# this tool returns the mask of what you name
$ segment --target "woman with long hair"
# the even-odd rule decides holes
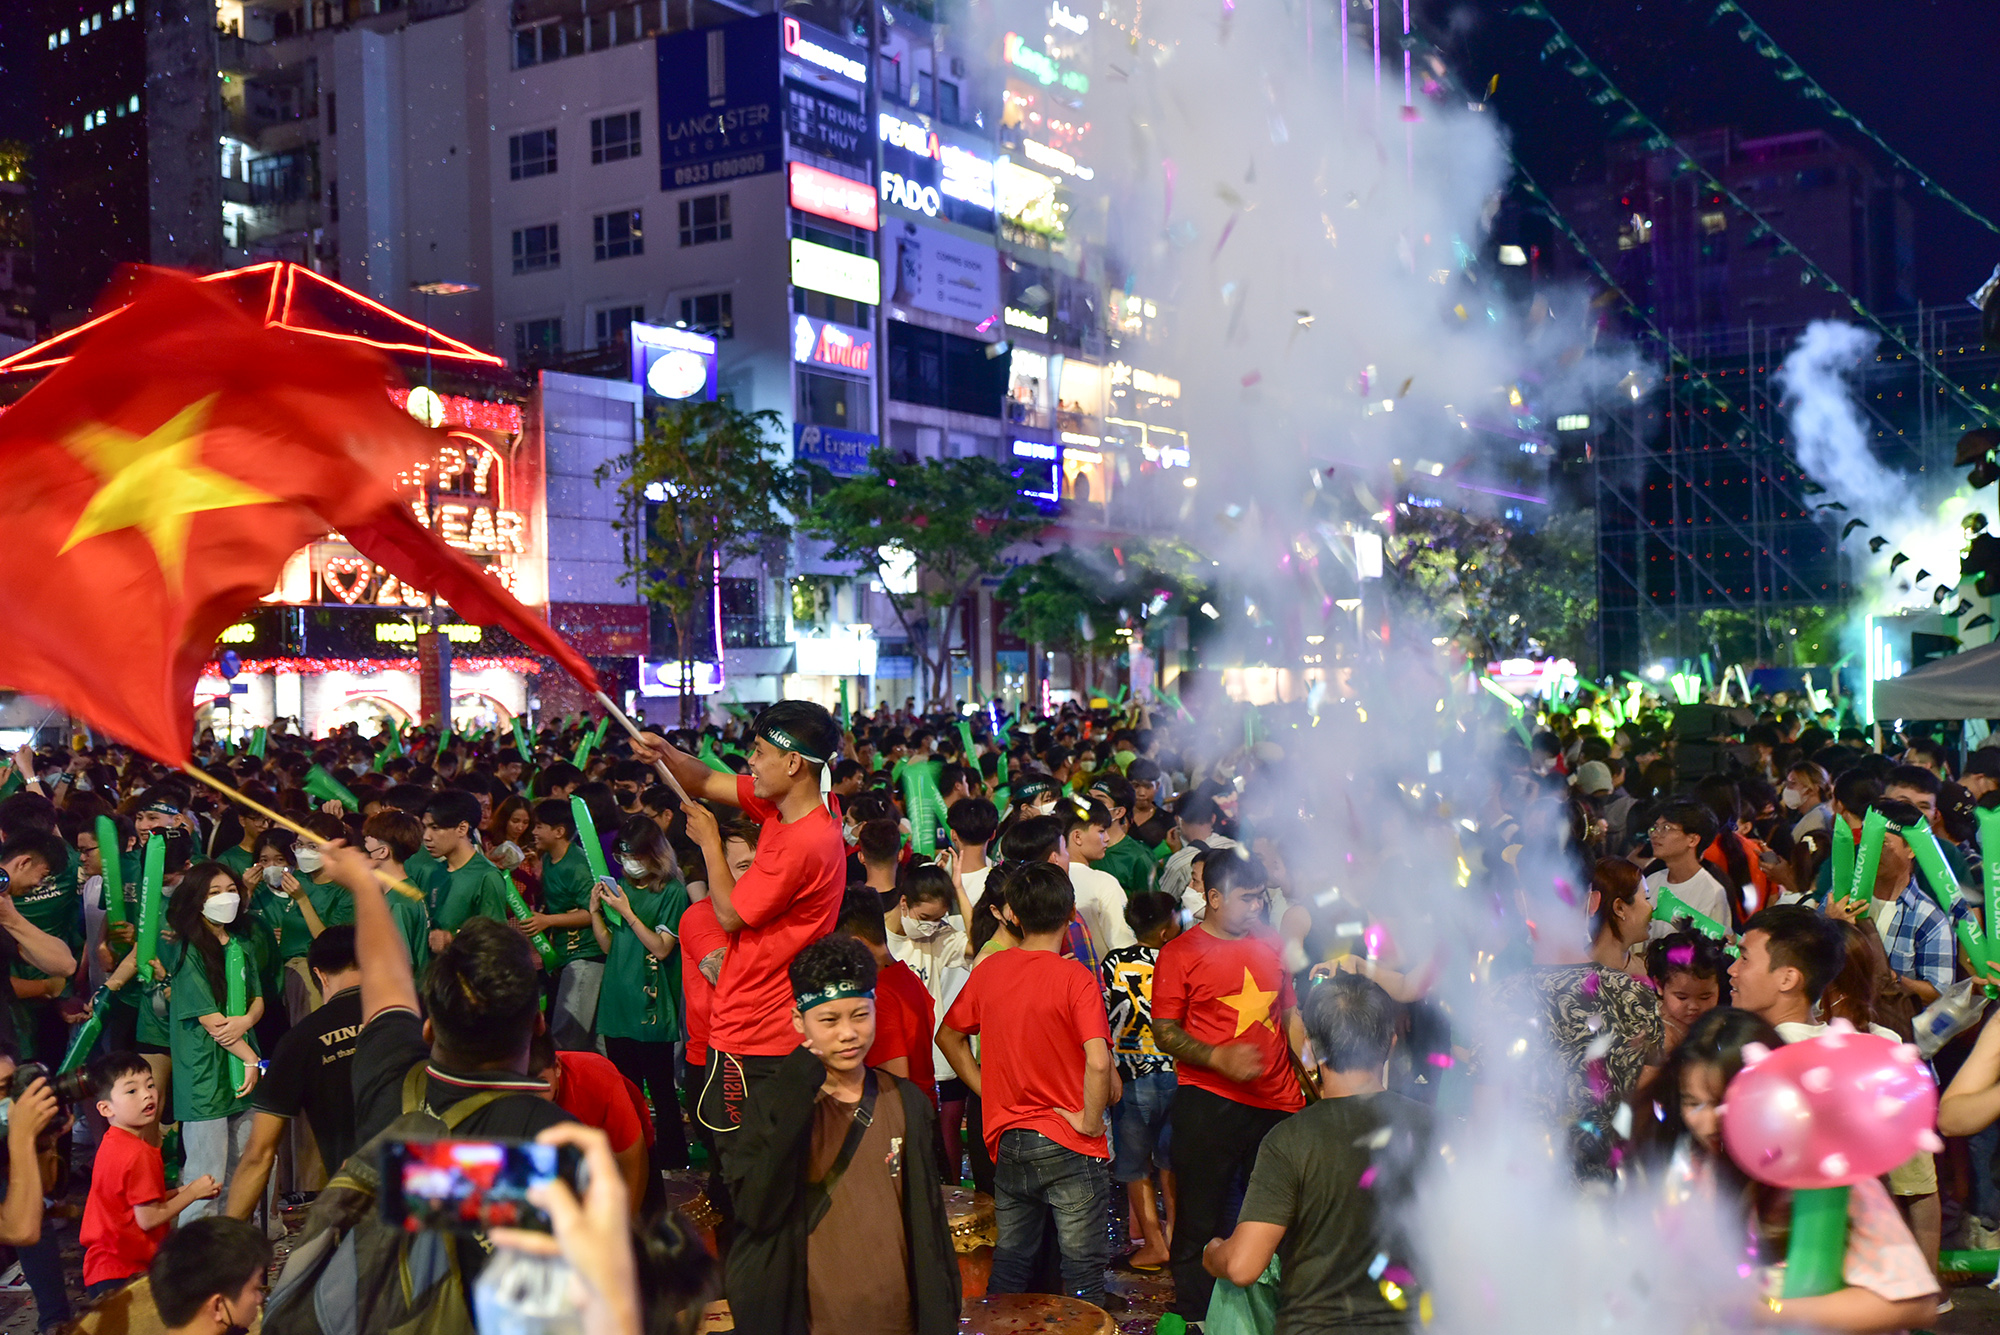
[[[678,930],[689,901],[672,848],[656,821],[641,815],[629,817],[618,827],[616,849],[621,875],[615,887],[600,879],[590,890],[591,929],[606,957],[594,1024],[609,1057],[628,1078],[644,1087],[654,1110],[655,1135],[648,1195],[654,1194],[662,1170],[687,1168],[690,1160],[676,1092],[674,1045],[684,1034]]]
[[[168,902],[166,920],[181,944],[181,955],[169,981],[173,1099],[182,1130],[186,1180],[210,1175],[224,1190],[249,1140],[252,1123],[249,1096],[259,1077],[260,1055],[252,1032],[266,1009],[251,948],[253,914],[236,874],[221,863],[209,861],[190,866]],[[242,987],[246,1003],[243,1015],[225,1013],[232,984]],[[214,1212],[213,1201],[201,1201],[188,1208],[195,1217]],[[241,1063],[240,1071],[232,1073],[232,1057]]]
[[[1650,928],[1651,908],[1641,890],[1642,882],[1638,869],[1626,859],[1599,858],[1593,866],[1590,889],[1591,909],[1591,959],[1601,966],[1643,977],[1644,969],[1636,965],[1632,951],[1646,940]]]

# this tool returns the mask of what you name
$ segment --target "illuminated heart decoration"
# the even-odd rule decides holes
[[[322,575],[327,587],[345,604],[352,605],[360,598],[373,572],[373,563],[362,559],[348,558],[330,558],[324,564]],[[341,582],[344,576],[348,583]]]

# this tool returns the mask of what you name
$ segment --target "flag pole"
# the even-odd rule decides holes
[[[643,736],[636,726],[604,691],[593,692],[596,699],[624,729],[632,739],[638,740]],[[694,801],[663,761],[654,761],[654,767],[684,802]]]
[[[226,795],[236,802],[300,837],[310,840],[316,846],[323,847],[333,841],[327,840],[279,813],[257,802],[192,765],[181,765],[182,772],[202,783]],[[370,870],[383,885],[404,891],[422,899],[422,893],[406,881],[393,878],[371,866]]]

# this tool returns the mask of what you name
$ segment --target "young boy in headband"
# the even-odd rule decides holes
[[[801,1045],[751,1094],[734,1153],[723,1161],[738,1228],[728,1259],[726,1290],[739,1329],[762,1331],[913,1331],[917,1335],[945,1335],[958,1329],[960,1279],[935,1169],[937,1123],[929,1100],[916,1085],[865,1065],[875,1034],[876,961],[866,945],[851,936],[829,936],[803,948],[787,969],[793,1004],[787,1019]]]

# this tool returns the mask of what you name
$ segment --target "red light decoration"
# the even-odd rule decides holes
[[[344,604],[353,605],[365,590],[374,572],[373,564],[367,560],[350,558],[329,558],[323,565],[322,576],[327,586]]]
[[[363,675],[384,672],[416,672],[418,660],[413,656],[393,659],[367,659],[292,657],[242,660],[239,669],[240,674],[259,675],[271,673],[289,673],[306,675],[341,672]],[[541,660],[522,656],[465,657],[454,654],[453,659],[454,671],[476,672],[492,668],[527,674],[539,674],[544,669]],[[212,661],[204,668],[204,675],[220,677],[220,668]]]
[[[522,431],[523,415],[521,408],[515,404],[480,401],[454,395],[438,395],[444,414],[442,426],[481,429],[516,435]],[[407,411],[410,394],[409,389],[391,389],[388,394],[398,407]]]

